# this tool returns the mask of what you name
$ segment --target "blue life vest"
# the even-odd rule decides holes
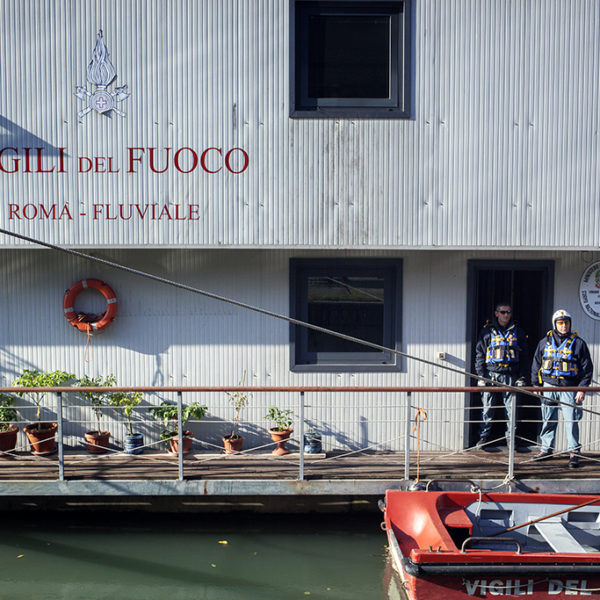
[[[497,366],[507,368],[519,362],[519,352],[517,336],[515,334],[517,327],[513,326],[504,334],[500,333],[496,328],[491,327],[491,336],[486,353],[486,364],[489,366]]]
[[[554,337],[550,331],[547,338],[547,343],[542,356],[542,360],[541,373],[552,378],[576,378],[579,372],[578,363],[573,356],[572,345],[578,334],[574,332],[557,347]]]

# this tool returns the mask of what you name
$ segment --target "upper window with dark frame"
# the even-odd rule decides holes
[[[337,117],[408,118],[408,84],[409,60],[407,26],[407,13],[410,0],[332,0],[323,2],[312,0],[291,0],[291,117],[326,118]]]
[[[401,264],[398,260],[378,259],[292,259],[290,263],[291,313],[294,318],[335,332],[387,348],[396,349],[400,342],[400,298]],[[397,370],[399,366],[398,355],[393,352],[368,346],[299,325],[291,325],[291,335],[292,371],[340,371]]]

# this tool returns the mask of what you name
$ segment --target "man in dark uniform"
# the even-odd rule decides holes
[[[493,323],[487,324],[480,333],[476,347],[475,372],[480,376],[511,386],[522,386],[526,385],[528,373],[528,346],[525,332],[513,322],[511,305],[507,303],[497,303],[495,309],[495,315]],[[510,415],[512,402],[516,401],[516,393],[509,391],[499,392],[484,392],[482,396],[482,420],[477,447],[485,449],[490,440],[496,402],[503,400],[506,414],[506,432],[507,444],[510,439]],[[479,380],[478,385],[487,385],[484,381]],[[520,445],[516,448],[524,450]]]
[[[585,387],[590,385],[593,372],[593,366],[588,347],[584,340],[571,331],[571,316],[566,310],[560,309],[555,312],[552,319],[553,328],[539,343],[534,355],[531,370],[532,384],[543,383],[543,386],[564,387]],[[540,436],[542,450],[533,458],[538,460],[550,457],[553,452],[558,419],[558,411],[559,405],[563,416],[569,453],[569,468],[579,468],[580,445],[579,440],[579,422],[582,416],[581,406],[584,400],[585,391],[552,391],[544,392],[541,407],[543,424]]]

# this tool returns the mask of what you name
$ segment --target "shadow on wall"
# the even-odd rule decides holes
[[[5,148],[13,148],[17,151],[12,155],[21,156],[25,155],[25,148],[34,149],[30,153],[32,157],[37,157],[35,151],[39,148],[43,149],[43,155],[52,156],[59,155],[61,151],[57,147],[53,146],[46,141],[40,138],[31,132],[24,129],[15,123],[0,115],[0,147]],[[7,153],[6,158],[10,155]]]
[[[3,387],[7,387],[12,386],[13,381],[19,377],[23,372],[24,369],[37,369],[38,367],[32,363],[26,360],[21,356],[0,347],[0,385]]]

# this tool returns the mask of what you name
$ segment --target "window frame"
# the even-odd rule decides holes
[[[402,284],[402,259],[367,258],[353,259],[319,258],[312,259],[292,258],[290,262],[290,314],[292,318],[306,322],[308,313],[308,281],[309,277],[327,274],[337,276],[341,274],[371,274],[382,275],[384,279],[384,346],[399,350],[401,346]],[[290,323],[290,369],[294,372],[355,372],[402,371],[402,357],[395,353],[373,352],[342,352],[317,354],[308,351],[308,332],[306,327]]]
[[[290,118],[388,118],[401,119],[410,118],[409,85],[412,64],[410,50],[411,8],[412,0],[329,0],[325,1],[311,0],[290,0]],[[390,16],[392,25],[390,35],[391,50],[390,55],[390,98],[312,98],[308,96],[308,44],[301,43],[309,37],[305,22],[310,15],[340,15],[354,16],[368,14]]]

